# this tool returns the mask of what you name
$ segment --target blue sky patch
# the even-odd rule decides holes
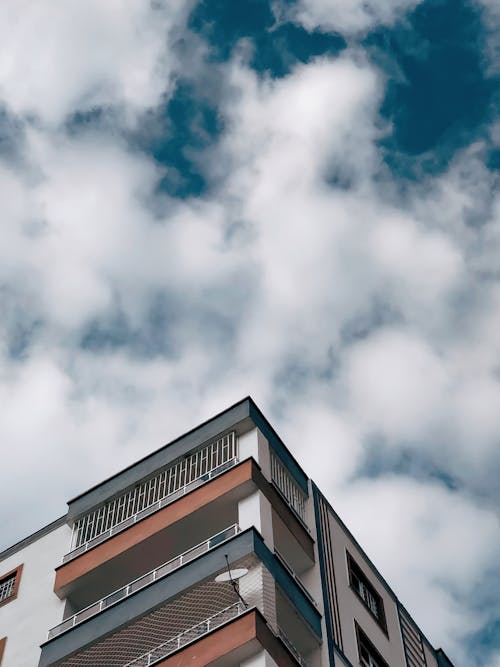
[[[465,0],[438,0],[424,2],[416,8],[412,15],[392,29],[380,29],[367,38],[365,44],[375,61],[387,72],[388,78],[385,98],[381,110],[383,116],[392,123],[392,134],[381,142],[386,154],[386,161],[396,173],[417,176],[419,171],[436,173],[446,168],[454,154],[473,140],[486,138],[487,128],[498,110],[498,79],[488,74],[486,59],[486,33],[481,14],[475,5]]]
[[[297,63],[308,63],[313,57],[337,54],[345,48],[346,42],[340,35],[319,32],[309,32],[301,26],[288,22],[277,22],[272,11],[271,4],[265,0],[244,0],[237,2],[230,0],[204,0],[197,5],[190,18],[190,27],[207,41],[211,48],[211,59],[225,61],[229,59],[240,41],[246,39],[251,45],[250,66],[260,73],[275,77],[286,76]]]

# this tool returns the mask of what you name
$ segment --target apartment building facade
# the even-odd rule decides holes
[[[246,398],[196,428],[70,501],[66,515],[0,554],[0,667],[198,667],[347,666],[380,667],[453,667],[443,651],[434,649],[315,484],[310,480],[251,398]]]

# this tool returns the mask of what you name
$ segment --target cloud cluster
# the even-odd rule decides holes
[[[500,201],[480,143],[458,153],[445,173],[401,189],[386,168],[378,141],[392,130],[378,115],[386,81],[358,48],[346,51],[341,57],[316,59],[278,80],[256,75],[239,51],[227,65],[203,60],[203,47],[190,74],[175,55],[178,41],[194,38],[187,29],[188,3],[5,3],[0,12],[5,57],[0,66],[0,98],[16,149],[0,154],[0,191],[3,241],[0,250],[0,436],[8,478],[0,490],[4,547],[63,511],[65,500],[250,392],[363,544],[433,641],[447,645],[473,665],[466,640],[495,614],[490,604],[478,611],[478,591],[498,560],[498,448],[500,383],[498,338],[500,294],[496,261],[500,248]],[[174,92],[177,77],[200,76],[217,85],[213,100],[225,131],[198,159],[212,187],[197,198],[173,199],[160,190],[165,168],[131,142],[126,130],[148,124],[149,114]],[[296,19],[307,27],[355,33],[379,23],[389,23],[416,2],[335,3],[301,1]]]
[[[460,649],[459,640],[474,633],[487,621],[488,615],[478,606],[463,613],[477,595],[485,571],[491,573],[500,549],[500,521],[493,511],[485,509],[456,492],[450,492],[435,484],[418,482],[411,478],[388,475],[382,480],[364,480],[346,487],[336,500],[348,525],[357,533],[362,533],[372,546],[374,563],[383,563],[403,602],[411,601],[410,611],[427,631],[435,644],[443,644],[443,637],[447,638],[446,651],[456,656],[457,663],[469,664],[467,657]],[[381,521],[381,507],[387,513]]]
[[[147,3],[136,0],[102,2],[91,0],[82,4],[76,0],[51,2],[47,0],[40,2],[8,0],[0,7],[0,39],[3,45],[4,56],[0,65],[0,98],[10,113],[24,117],[35,117],[44,124],[58,125],[75,112],[91,112],[97,109],[125,112],[130,120],[145,110],[155,107],[167,90],[176,67],[174,46],[177,30],[183,25],[191,3],[178,1]]]
[[[419,4],[423,0],[300,0],[290,6],[287,13],[290,18],[301,24],[309,30],[331,31],[349,35],[365,32],[374,27],[381,25],[391,25],[399,18]]]

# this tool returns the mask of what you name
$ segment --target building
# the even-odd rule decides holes
[[[444,651],[434,649],[317,487],[306,475],[251,398],[246,398],[124,470],[68,502],[68,514],[0,554],[0,663],[2,667],[188,667],[264,667],[277,666],[451,667]]]

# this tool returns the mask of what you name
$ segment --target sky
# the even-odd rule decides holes
[[[63,514],[68,499],[250,394],[347,524],[434,645],[443,647],[458,667],[500,667],[500,92],[500,7],[495,0],[109,0],[4,0],[0,5],[0,435],[2,466],[0,493],[0,550]]]

